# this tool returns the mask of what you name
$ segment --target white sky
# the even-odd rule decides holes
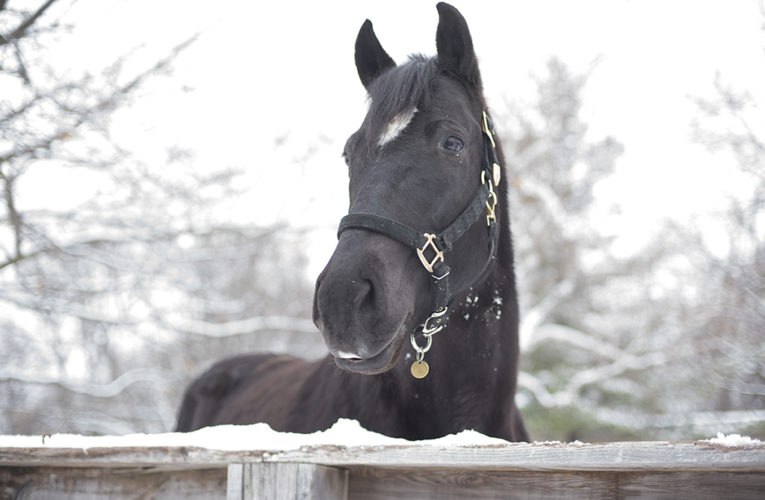
[[[116,121],[118,135],[151,158],[163,159],[162,147],[172,144],[195,149],[199,169],[233,166],[248,170],[240,182],[252,188],[252,195],[231,204],[221,217],[263,223],[285,220],[299,226],[316,225],[314,274],[320,270],[334,247],[334,228],[347,207],[346,172],[340,153],[346,137],[359,125],[365,110],[365,95],[353,63],[353,44],[360,24],[369,17],[385,49],[399,62],[412,52],[435,53],[436,2],[416,0],[293,2],[211,2],[127,0],[80,0],[64,18],[77,22],[76,37],[57,48],[59,55],[71,60],[72,72],[82,67],[93,71],[113,61],[114,56],[135,49],[134,68],[141,69],[196,31],[203,35],[177,62],[174,75],[149,87],[135,106]],[[504,100],[529,102],[534,96],[533,75],[543,75],[547,59],[556,55],[578,73],[593,70],[587,88],[582,119],[589,124],[593,142],[609,134],[626,146],[615,177],[599,186],[604,207],[615,201],[622,203],[621,216],[604,216],[602,223],[608,231],[621,232],[628,247],[642,240],[663,216],[674,215],[684,221],[690,214],[708,213],[721,208],[726,196],[738,188],[731,180],[731,166],[726,155],[711,155],[690,140],[690,123],[696,110],[690,96],[713,96],[713,81],[718,70],[727,84],[751,90],[765,90],[765,35],[760,28],[764,20],[755,1],[544,1],[453,1],[468,21],[480,62],[489,103],[501,107]]]

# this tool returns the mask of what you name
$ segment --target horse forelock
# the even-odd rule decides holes
[[[392,68],[381,75],[375,80],[369,90],[370,106],[365,122],[368,132],[367,136],[374,146],[382,146],[391,141],[403,131],[412,119],[417,110],[427,106],[438,79],[439,70],[434,59],[418,55],[412,55],[407,63]]]
[[[463,84],[467,94],[484,110],[486,106],[482,90],[456,75],[444,72],[439,65],[436,57],[428,57],[418,54],[410,55],[407,62],[386,71],[379,76],[368,89],[370,106],[363,125],[366,130],[366,137],[372,150],[393,141],[409,124],[417,111],[427,108],[438,86],[439,79],[443,77],[453,78]]]

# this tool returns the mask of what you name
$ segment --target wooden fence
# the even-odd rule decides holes
[[[708,498],[712,499],[765,498],[765,445],[743,447],[717,445],[706,442],[625,442],[601,444],[522,443],[485,446],[446,446],[422,444],[353,447],[337,446],[310,446],[288,451],[223,451],[204,448],[175,446],[113,447],[80,449],[68,448],[0,448],[0,497],[4,499],[185,499],[249,500],[254,499],[393,499],[428,498],[451,499],[482,498]]]

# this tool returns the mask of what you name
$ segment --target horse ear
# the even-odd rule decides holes
[[[395,62],[385,51],[382,47],[373,30],[372,23],[367,19],[363,24],[358,34],[355,45],[355,60],[358,73],[364,87],[368,89],[372,82],[376,78],[387,69],[395,66]]]
[[[439,66],[444,70],[466,80],[473,85],[480,86],[480,78],[476,56],[473,47],[472,39],[465,19],[455,7],[441,1],[437,6],[439,17],[436,39]]]

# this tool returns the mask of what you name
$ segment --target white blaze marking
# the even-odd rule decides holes
[[[392,141],[402,133],[411,121],[417,111],[417,108],[397,114],[387,126],[385,130],[382,134],[378,142],[378,146],[383,146]]]

